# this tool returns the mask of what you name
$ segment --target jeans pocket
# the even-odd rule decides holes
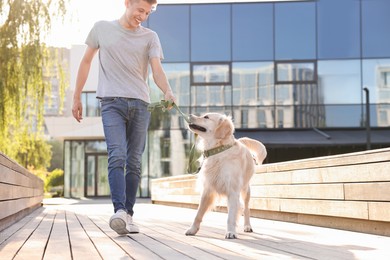
[[[104,97],[100,99],[100,103],[103,105],[110,104],[110,103],[114,103],[118,98],[119,97]]]

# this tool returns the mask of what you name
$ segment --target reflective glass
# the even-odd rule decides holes
[[[259,4],[255,3],[253,4],[233,4],[232,11],[232,44],[233,60],[236,61],[272,60],[273,60],[274,49],[273,24],[273,4]]]
[[[233,80],[233,103],[235,106],[256,105],[274,105],[274,66],[273,62],[237,62],[232,64]]]
[[[318,59],[324,59],[351,58],[360,58],[360,1],[352,0],[319,0],[317,5],[318,7],[317,11],[318,35]]]
[[[361,103],[357,105],[325,105],[325,127],[362,127],[362,108]]]
[[[361,84],[360,60],[342,60],[340,61],[318,61],[318,77],[319,95],[319,99],[323,100],[324,104],[361,104],[362,91]]]
[[[83,197],[85,196],[84,191],[84,183],[85,175],[84,177],[85,167],[84,160],[85,156],[84,149],[84,142],[72,141],[71,144],[71,158],[70,189],[70,196],[78,198]]]
[[[189,5],[159,5],[158,10],[149,17],[149,26],[152,30],[156,31],[159,36],[164,54],[164,61],[169,62],[188,62],[190,58],[190,51],[189,28],[190,28],[189,21]]]
[[[320,94],[318,90],[317,84],[275,84],[275,103],[278,105],[315,105],[324,103],[319,99]]]
[[[280,82],[316,82],[316,69],[315,62],[276,62],[276,79],[277,83]]]
[[[188,155],[191,148],[190,137],[189,131],[187,130],[172,130],[168,131],[164,130],[149,131],[148,135],[149,155],[148,165],[150,177],[152,179],[167,176],[181,175],[187,172],[188,160]]]
[[[231,61],[231,5],[225,4],[209,4],[207,5],[191,5],[191,61]]]
[[[106,153],[107,151],[107,146],[105,141],[87,141],[85,145],[85,152],[90,153],[98,153],[98,152],[102,153]]]
[[[206,107],[211,106],[232,106],[232,94],[231,90],[232,90],[231,86],[222,85],[220,86],[191,86],[191,107],[200,106]]]
[[[369,90],[370,99],[370,103],[390,103],[390,59],[364,59],[363,62],[363,87],[367,87]]]
[[[363,57],[390,57],[390,33],[389,29],[390,21],[390,1],[386,0],[371,0],[369,1],[362,1],[362,32],[363,40],[362,38]]]
[[[233,122],[236,128],[274,128],[274,106],[240,106],[233,108]]]
[[[275,59],[279,60],[284,59],[314,59],[316,55],[315,7],[315,3],[310,2],[306,3],[285,3],[275,4]]]
[[[219,84],[230,84],[231,80],[231,70],[230,63],[210,64],[193,64],[192,69],[192,84],[196,85]]]
[[[168,80],[174,94],[176,98],[178,106],[189,106],[190,94],[189,90],[190,88],[190,67],[188,63],[163,63],[163,67]],[[149,75],[149,85],[151,89],[150,96],[152,102],[157,102],[164,98],[162,91],[158,88],[153,79],[151,72]]]
[[[307,128],[320,127],[324,125],[325,110],[322,105],[302,104],[304,105],[294,104],[289,105],[276,106],[275,120],[276,124],[275,128]]]

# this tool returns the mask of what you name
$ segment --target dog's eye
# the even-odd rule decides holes
[[[205,115],[207,116],[204,116],[205,119],[209,119],[209,116]]]

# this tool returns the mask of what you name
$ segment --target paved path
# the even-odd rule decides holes
[[[119,236],[108,227],[108,220],[112,213],[112,206],[108,200],[83,200],[52,199],[44,201],[44,206],[0,233],[0,260],[17,259],[26,259],[30,260],[41,259],[79,259],[86,260],[105,259],[109,260],[124,259],[197,259],[208,260],[217,259],[333,259],[390,259],[390,237],[386,237],[303,225],[252,218],[253,233],[244,233],[240,224],[239,239],[231,240],[224,239],[226,217],[225,213],[209,212],[206,216],[197,236],[189,237],[183,235],[195,216],[196,210],[149,204],[148,200],[140,200],[136,203],[134,220],[140,227],[142,233],[126,236]]]

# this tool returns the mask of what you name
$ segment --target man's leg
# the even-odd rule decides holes
[[[127,148],[126,171],[126,209],[131,216],[134,214],[133,207],[135,203],[137,191],[139,186],[141,175],[142,155],[145,149],[147,133],[150,117],[150,113],[147,109],[148,104],[144,101],[135,99],[136,100],[129,100],[129,122],[127,126]]]
[[[111,197],[114,208],[114,213],[121,209],[126,210],[125,201],[126,200],[125,193],[125,182],[124,169],[126,158],[126,146],[125,142],[126,138],[126,120],[127,104],[123,99],[117,98],[105,98],[101,100],[103,127],[107,146],[108,158],[108,177],[111,194]]]

